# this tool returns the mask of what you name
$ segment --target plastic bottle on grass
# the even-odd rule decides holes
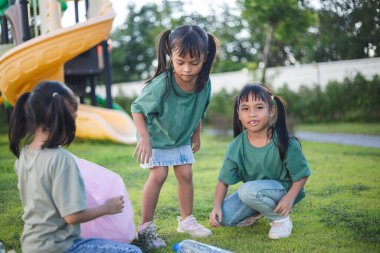
[[[5,251],[6,253],[5,248],[2,242],[0,240],[0,253],[5,253]]]
[[[233,252],[229,251],[206,244],[195,241],[193,240],[187,239],[185,240],[184,240],[179,243],[174,243],[173,248],[174,252],[181,253],[231,253]]]

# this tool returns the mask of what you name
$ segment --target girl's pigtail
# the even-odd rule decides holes
[[[147,81],[149,82],[156,77],[167,70],[167,55],[170,55],[171,53],[169,46],[169,39],[171,32],[171,30],[166,30],[161,34],[157,44],[157,49],[156,49],[158,64],[156,71],[153,77],[149,80]]]
[[[207,82],[208,81],[211,70],[217,51],[218,47],[218,43],[217,38],[210,34],[207,34],[208,40],[208,51],[206,56],[206,60],[203,65],[203,67],[201,71],[198,75],[196,83],[200,85],[198,86],[197,84],[195,91],[195,92],[199,92],[203,89]]]
[[[48,131],[51,133],[65,133],[63,134],[50,134],[48,140],[40,148],[55,148],[61,145],[63,146],[67,146],[74,140],[75,136],[76,127],[75,123],[75,119],[72,114],[68,108],[69,106],[65,102],[65,98],[60,94],[54,92],[46,117],[48,117],[47,121],[49,122],[48,127]],[[74,111],[74,108],[71,109]]]
[[[234,138],[238,136],[243,131],[243,127],[240,120],[238,115],[239,105],[239,97],[236,97],[234,105],[233,125],[234,137]]]
[[[274,96],[274,99],[277,105],[277,120],[275,124],[274,125],[275,132],[277,133],[278,143],[277,145],[279,149],[280,155],[281,160],[284,161],[288,149],[289,141],[289,135],[286,123],[286,113],[285,109],[286,103],[282,98],[278,96]]]
[[[15,156],[19,159],[20,151],[20,143],[22,139],[27,135],[28,129],[27,123],[31,121],[27,120],[26,111],[28,106],[27,102],[29,98],[30,94],[29,92],[23,94],[18,100],[13,110],[10,121],[9,128],[9,134],[8,132],[9,140],[9,145],[10,149]]]

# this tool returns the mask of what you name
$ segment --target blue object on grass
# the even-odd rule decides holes
[[[213,246],[195,241],[193,240],[187,239],[185,240],[184,240],[179,243],[174,243],[173,248],[174,252],[179,253],[231,253],[233,252],[229,251]]]

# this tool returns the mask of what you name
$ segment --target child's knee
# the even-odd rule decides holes
[[[168,171],[164,169],[156,168],[152,169],[151,170],[151,175],[150,173],[151,180],[155,182],[156,184],[160,184],[161,185],[165,182],[168,175]],[[155,171],[152,171],[153,170]]]
[[[253,202],[257,201],[258,192],[255,186],[254,181],[250,181],[243,184],[242,184],[238,190],[238,195],[240,199],[243,203],[247,205],[250,204],[249,207]]]
[[[177,172],[176,174],[177,180],[182,183],[186,183],[188,184],[192,183],[193,179],[192,175],[192,171],[190,170],[184,170],[180,172]]]

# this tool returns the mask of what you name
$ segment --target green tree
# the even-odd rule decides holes
[[[354,59],[372,57],[378,57],[380,53],[380,2],[376,0],[338,0],[334,1],[326,0],[321,0],[321,7],[318,11],[319,21],[319,29],[314,59],[319,62],[323,61],[338,60]]]
[[[164,23],[169,22],[167,17],[171,17],[164,11],[160,11],[159,7],[155,4],[147,4],[137,11],[134,5],[128,5],[128,15],[124,24],[113,33],[111,37],[113,42],[112,56],[113,82],[132,81],[147,79],[154,69],[155,51],[155,43],[156,37],[165,28]]]
[[[253,63],[255,66],[258,59],[258,55],[250,36],[248,25],[245,20],[240,18],[241,10],[237,8],[232,10],[229,5],[224,5],[221,14],[215,17],[216,21],[213,24],[213,32],[219,40],[221,44],[219,55],[220,55],[219,61],[216,61],[214,68],[215,72],[236,71],[248,66],[248,65]]]
[[[261,63],[263,70],[262,81],[265,82],[266,67],[282,65],[286,63],[294,63],[299,59],[295,59],[295,55],[302,56],[302,51],[294,53],[294,49],[301,48],[293,46],[303,42],[311,42],[306,40],[298,40],[308,35],[308,29],[314,25],[316,21],[315,15],[308,9],[303,6],[300,1],[294,0],[285,0],[281,1],[273,0],[240,0],[239,2],[242,8],[244,19],[248,22],[251,34],[251,38],[258,44],[258,49],[261,54]]]
[[[188,24],[196,24],[217,37],[220,43],[219,59],[217,57],[213,70],[215,72],[222,72],[239,70],[246,66],[248,63],[257,61],[257,57],[256,50],[250,38],[246,22],[239,17],[240,11],[237,9],[232,11],[228,6],[224,6],[220,14],[216,15],[214,10],[211,15],[203,16],[195,12],[189,14],[185,12],[181,1],[169,1],[165,0],[160,4],[148,4],[143,6],[138,11],[134,5],[128,5],[128,15],[123,25],[112,34],[113,48],[112,53],[113,81],[117,82],[132,81],[145,79],[152,74],[155,68],[155,45],[157,36],[165,29],[173,29],[179,25]]]

